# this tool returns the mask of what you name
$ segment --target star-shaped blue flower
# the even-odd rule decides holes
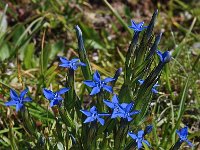
[[[157,50],[157,54],[159,57],[161,62],[164,63],[168,63],[171,59],[171,53],[169,51],[165,51],[163,54],[161,51]]]
[[[140,111],[135,110],[131,112],[132,108],[133,108],[134,104],[133,102],[129,104],[128,103],[124,103],[120,104],[119,101],[119,97],[118,99],[117,95],[114,95],[112,99],[112,101],[107,100],[103,100],[103,101],[107,106],[113,110],[111,117],[112,118],[116,118],[118,117],[126,119],[129,121],[132,121],[132,117],[131,116],[139,113]]]
[[[6,106],[11,106],[15,105],[16,106],[16,110],[17,112],[23,107],[25,102],[29,102],[33,100],[29,97],[25,97],[26,93],[27,95],[28,89],[27,87],[26,89],[21,92],[19,96],[18,95],[15,90],[11,89],[10,90],[10,96],[11,100],[10,101],[5,103]]]
[[[84,85],[85,84],[88,86],[93,88],[90,94],[90,95],[94,95],[98,93],[103,89],[111,93],[113,92],[113,91],[112,87],[107,85],[107,83],[116,80],[113,78],[106,78],[103,80],[100,79],[100,73],[99,75],[98,71],[95,71],[95,72],[93,76],[93,80],[88,80],[84,81]]]
[[[139,130],[137,134],[131,133],[133,132],[128,132],[128,134],[131,138],[135,140],[137,144],[137,148],[139,149],[142,148],[143,143],[144,143],[148,146],[150,147],[150,145],[148,141],[144,139],[144,135],[145,135],[143,130],[140,130],[140,132]]]
[[[143,26],[144,24],[144,22],[141,22],[137,24],[132,20],[131,21],[132,25],[128,27],[134,30],[134,32],[140,32],[147,28],[147,26]]]
[[[59,57],[61,62],[61,64],[59,66],[72,69],[73,70],[77,70],[79,66],[86,66],[86,64],[81,62],[80,61],[80,60],[76,58],[71,60],[68,60],[64,57]]]
[[[132,102],[129,104],[123,103],[120,105],[119,106],[119,113],[116,113],[116,115],[118,115],[120,117],[125,119],[129,122],[133,120],[132,116],[137,114],[141,112],[137,110],[133,110],[132,112],[132,109],[134,105],[134,103]]]
[[[65,92],[69,91],[69,88],[63,88],[55,92],[52,91],[44,88],[43,91],[43,95],[44,93],[45,98],[51,101],[50,103],[50,107],[53,107],[55,105],[59,105],[60,103],[63,99],[60,95],[65,93]]]
[[[103,100],[103,101],[107,106],[113,110],[113,112],[111,118],[115,118],[119,116],[116,114],[118,114],[120,110],[119,106],[120,104],[119,105],[119,100],[116,94],[115,94],[112,99],[112,102],[108,100]]]
[[[178,134],[180,142],[187,142],[189,146],[191,146],[192,148],[193,144],[187,139],[188,133],[188,127],[187,126],[179,130],[176,130],[177,135]]]
[[[97,121],[102,125],[104,125],[105,122],[103,118],[99,118],[102,116],[110,116],[110,114],[104,113],[100,113],[102,114],[98,113],[98,112],[96,107],[94,106],[89,110],[91,111],[85,110],[80,110],[81,112],[87,116],[87,117],[84,122],[85,123],[94,122],[92,121]]]
[[[155,84],[154,85],[151,90],[153,90],[151,91],[155,94],[158,94],[158,91],[155,89],[159,86],[161,86],[157,83]],[[141,86],[144,82],[145,81],[141,79],[137,81],[140,83]]]

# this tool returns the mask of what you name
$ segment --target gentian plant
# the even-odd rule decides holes
[[[64,57],[60,57],[59,68],[69,68],[61,70],[65,73],[66,77],[59,81],[59,75],[56,81],[64,88],[53,87],[55,84],[45,83],[45,75],[47,74],[42,73],[41,78],[43,82],[43,87],[49,86],[48,84],[52,85],[52,89],[60,89],[55,92],[51,90],[43,88],[43,91],[39,85],[32,107],[37,108],[41,111],[41,118],[47,118],[52,124],[44,122],[45,133],[40,128],[36,128],[35,119],[37,116],[33,113],[29,113],[28,109],[24,114],[25,124],[23,127],[31,137],[33,145],[30,149],[59,149],[90,150],[101,149],[126,150],[135,148],[140,149],[147,147],[157,149],[161,147],[168,148],[165,143],[165,139],[158,142],[159,135],[156,134],[157,119],[161,116],[153,116],[151,105],[154,97],[158,96],[159,92],[157,90],[159,78],[162,74],[163,69],[171,59],[171,55],[169,51],[162,52],[158,50],[158,45],[161,39],[162,34],[154,35],[153,30],[158,11],[155,11],[148,26],[144,26],[144,22],[137,24],[132,19],[130,28],[134,30],[132,39],[127,52],[124,66],[116,71],[114,76],[102,79],[98,70],[92,70],[84,44],[82,29],[77,24],[75,27],[78,43],[78,49],[77,51],[79,58],[68,59]],[[33,99],[25,96],[29,89],[25,89],[19,96],[12,88],[10,94],[11,100],[5,103],[6,106],[16,106],[16,112],[23,108],[25,102],[29,102]],[[171,142],[173,150],[179,149],[184,141],[191,147],[192,143],[188,141],[188,127],[176,131],[179,137],[178,142],[175,142],[175,134],[176,129],[180,123],[179,119],[177,125],[173,126],[172,132],[169,136],[174,136],[174,138]],[[121,88],[116,88],[117,80],[123,71],[123,82]],[[51,110],[43,106],[45,102],[44,97],[50,101]],[[76,70],[79,74],[77,81],[75,75]],[[53,72],[51,66],[47,73]],[[154,136],[156,141],[149,142]],[[145,130],[137,130],[144,127],[146,127]],[[76,86],[79,81],[81,84],[81,86]],[[165,127],[170,129],[170,125]],[[159,58],[159,62],[157,58],[156,54]],[[60,107],[52,107],[56,105]],[[52,128],[52,132],[48,131]],[[159,122],[158,125],[163,124]],[[32,110],[36,112],[37,110]]]

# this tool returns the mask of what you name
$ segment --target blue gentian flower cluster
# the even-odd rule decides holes
[[[90,123],[92,122],[96,124],[98,121],[102,126],[106,123],[103,117],[108,117],[108,119],[112,119],[121,118],[121,122],[128,124],[133,120],[133,116],[139,114],[141,110],[134,110],[134,102],[132,101],[129,103],[120,103],[118,96],[114,94],[111,101],[107,99],[103,99],[103,103],[111,109],[111,113],[99,113],[96,106],[92,106],[89,110],[80,110],[86,117],[83,123]],[[123,70],[119,69],[113,78],[108,77],[102,80],[100,75],[98,71],[94,72],[92,80],[85,80],[83,83],[92,89],[90,95],[92,96],[94,95],[101,96],[105,90],[110,93],[113,93],[113,87],[112,87],[121,73]],[[28,87],[19,94],[11,88],[10,93],[11,100],[5,103],[6,106],[16,106],[16,111],[18,111],[24,107],[24,103],[32,101],[31,97],[25,97],[28,91]],[[60,106],[62,104],[63,98],[61,95],[69,91],[71,89],[64,87],[57,91],[53,91],[46,88],[43,88],[44,97],[50,101],[50,107],[56,106],[56,105]],[[136,134],[132,132],[128,132],[128,134],[137,144],[137,149],[141,149],[144,143],[150,148],[150,143],[145,139],[145,135],[150,133],[153,127],[150,125],[143,130],[139,130]],[[59,65],[61,67],[67,68],[72,72],[76,70],[81,66],[85,66],[87,65],[79,60],[81,59],[76,58],[69,60],[64,57],[59,57],[61,62]],[[188,129],[189,128],[185,127],[176,131],[179,137],[179,143],[187,142],[189,146],[193,146],[191,142],[187,139],[188,133]],[[169,51],[163,53],[157,50],[157,54],[160,60],[159,66],[163,67],[165,63],[169,62],[171,58],[171,55]],[[137,24],[132,20],[131,21],[132,25],[128,27],[133,29],[137,38],[140,32],[147,28],[147,26],[144,26],[144,21]],[[160,85],[157,83],[151,89],[152,93],[157,94],[158,92],[156,88]],[[141,79],[137,81],[141,84],[140,85],[144,84],[144,80]],[[78,28],[77,26],[78,30],[81,30]]]
[[[134,105],[134,103],[132,102],[128,104],[129,103],[125,103],[119,104],[119,100],[117,96],[118,95],[114,95],[112,99],[112,102],[108,101],[109,100],[104,100],[104,102],[107,106],[113,110],[111,118],[116,118],[118,117],[126,119],[128,122],[131,121],[132,121],[132,116],[138,114],[140,111],[135,110],[131,111]]]

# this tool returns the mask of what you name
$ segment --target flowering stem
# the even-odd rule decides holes
[[[121,119],[120,124],[120,126],[115,137],[114,142],[114,149],[119,150],[122,148],[120,147],[124,145],[124,137],[126,136],[127,132],[127,121],[123,119]]]
[[[126,80],[129,73],[127,72],[130,70],[129,66],[130,68],[130,64],[132,59],[130,58],[133,58],[134,51],[134,47],[135,48],[138,41],[139,33],[141,32],[135,32],[135,33],[133,37],[130,45],[129,46],[128,51],[126,57],[125,68],[126,66],[125,70],[126,74],[125,72],[125,78]]]
[[[97,130],[97,126],[98,128],[97,122],[93,122],[92,121],[91,126],[88,133],[87,148],[92,149],[90,150],[95,150],[96,148],[96,144]]]
[[[101,92],[97,94],[97,108],[101,113],[103,110],[103,105],[104,107],[103,102],[103,96],[104,98],[103,93],[101,90]]]
[[[66,110],[67,108],[70,109],[72,108],[72,104],[74,104],[73,100],[74,101],[76,101],[74,94],[75,94],[74,88],[75,84],[74,85],[75,80],[74,71],[73,69],[69,69],[68,72],[68,74],[66,78],[66,87],[69,87],[70,89],[66,94],[65,92],[65,96],[64,105]]]
[[[33,123],[30,115],[27,109],[25,108],[27,107],[23,107],[20,111],[20,113],[23,119],[24,126],[27,132],[31,135],[32,135],[37,138],[37,132],[35,127]]]

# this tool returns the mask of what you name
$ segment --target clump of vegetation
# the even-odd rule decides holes
[[[199,56],[195,56],[194,60],[190,62],[187,69],[178,61],[179,57],[187,58],[182,51],[191,37],[195,40],[197,36],[191,32],[197,19],[195,16],[189,31],[182,29],[187,34],[180,44],[172,51],[158,50],[158,43],[162,43],[162,47],[168,47],[161,39],[162,33],[156,34],[153,31],[158,15],[158,10],[155,11],[148,25],[144,22],[138,23],[132,20],[129,27],[109,3],[105,0],[101,5],[105,4],[127,32],[123,34],[126,40],[121,42],[129,47],[126,53],[118,49],[116,54],[111,51],[116,47],[122,48],[116,37],[109,42],[109,34],[104,30],[100,33],[102,37],[94,30],[87,26],[87,22],[82,22],[72,28],[69,24],[76,24],[79,17],[75,8],[83,3],[45,2],[42,8],[36,0],[31,3],[37,6],[39,13],[31,18],[10,28],[7,27],[6,18],[6,12],[12,14],[12,10],[7,5],[1,15],[1,63],[1,97],[0,101],[1,109],[0,137],[2,149],[19,149],[23,148],[30,149],[120,149],[128,150],[133,148],[142,149],[178,149],[184,147],[198,148],[198,140],[199,132],[193,132],[188,135],[194,123],[198,122],[199,115],[193,115],[198,112],[199,105],[193,105],[193,103],[198,104],[198,85],[191,85],[198,82],[198,75],[194,76],[195,73],[199,73],[198,66]],[[131,34],[132,38],[129,46],[129,37],[127,33]],[[180,5],[184,7],[184,3],[176,1]],[[62,32],[54,32],[61,28]],[[67,36],[63,39],[63,31]],[[68,23],[65,18],[69,16]],[[194,98],[193,102],[188,101]],[[167,39],[164,35],[163,40]],[[188,73],[189,69],[193,72]],[[75,39],[76,32],[77,43]],[[66,44],[65,40],[70,42]],[[69,47],[68,51],[64,50]]]

